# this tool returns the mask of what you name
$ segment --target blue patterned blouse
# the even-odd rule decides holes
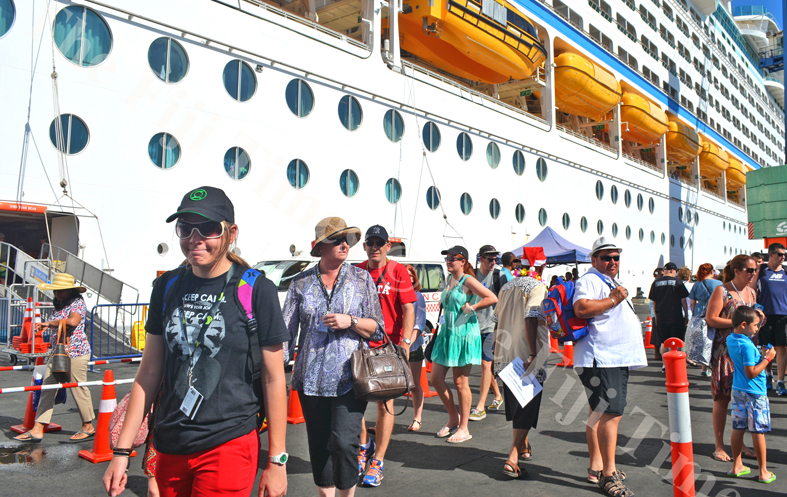
[[[318,264],[295,277],[291,284],[284,304],[283,313],[286,325],[293,341],[298,337],[298,353],[292,375],[292,388],[306,395],[328,397],[336,397],[352,390],[351,354],[362,347],[363,338],[350,329],[336,330],[326,328],[321,324],[323,316],[329,313],[347,314],[361,318],[369,318],[377,321],[377,329],[371,340],[383,340],[384,321],[378,295],[373,280],[366,270],[344,263],[341,267],[333,291],[326,290],[320,279]]]

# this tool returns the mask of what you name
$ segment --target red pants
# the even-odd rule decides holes
[[[255,483],[260,447],[259,436],[255,430],[248,434],[227,442],[214,448],[187,455],[171,455],[159,451],[155,476],[161,497],[222,496],[249,496]]]

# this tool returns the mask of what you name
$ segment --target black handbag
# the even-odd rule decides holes
[[[437,334],[439,329],[440,325],[439,325],[443,310],[443,306],[441,304],[437,320],[436,326],[428,343],[425,348],[424,352],[424,356],[428,362],[432,362],[432,353]]]
[[[392,343],[384,332],[384,345],[373,348],[364,347],[352,353],[350,360],[353,377],[353,391],[356,399],[366,401],[387,401],[405,395],[416,387],[410,370],[407,352],[402,348]],[[403,410],[396,415],[402,414],[407,409],[407,402]]]
[[[58,331],[57,341],[53,349],[52,354],[49,359],[49,368],[52,376],[60,383],[66,383],[70,381],[70,371],[71,359],[68,351],[69,345],[69,340],[65,320],[60,320]]]

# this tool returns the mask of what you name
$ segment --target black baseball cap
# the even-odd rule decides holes
[[[185,194],[176,213],[168,217],[166,221],[168,224],[182,215],[191,213],[200,215],[212,221],[219,222],[226,221],[234,225],[234,207],[231,201],[221,189],[208,186],[204,186],[195,189]]]
[[[664,270],[673,270],[677,271],[678,270],[678,266],[674,263],[673,262],[669,262],[664,265]]]
[[[381,239],[387,243],[389,239],[388,234],[386,230],[383,226],[379,225],[374,225],[369,228],[366,233],[364,240],[367,240],[371,238],[376,237]]]
[[[482,256],[489,254],[500,254],[500,252],[496,250],[494,246],[490,245],[483,245],[479,250],[479,254]]]
[[[441,251],[441,255],[461,255],[465,260],[469,260],[468,251],[463,247],[458,245],[445,250]]]

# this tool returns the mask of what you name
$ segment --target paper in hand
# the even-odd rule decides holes
[[[517,356],[512,362],[501,371],[499,375],[507,387],[515,396],[521,407],[525,406],[537,395],[542,391],[542,386],[536,379],[533,373],[527,374],[522,359]]]

